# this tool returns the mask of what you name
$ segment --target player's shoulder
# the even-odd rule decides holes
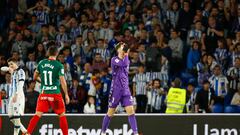
[[[118,63],[120,60],[117,56],[113,57],[112,56],[111,62],[114,62]]]
[[[46,62],[47,59],[44,59],[42,60],[37,64],[40,65]]]
[[[60,66],[64,66],[63,65],[60,61],[56,60],[54,61],[56,65],[62,67]]]
[[[25,73],[25,72],[22,68],[18,68],[17,71],[19,73]]]

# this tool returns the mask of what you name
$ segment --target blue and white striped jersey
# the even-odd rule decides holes
[[[11,83],[4,83],[0,85],[0,91],[3,90],[7,91],[6,92],[8,97],[10,96],[9,93],[11,93]]]
[[[20,81],[25,81],[25,73],[23,69],[18,69],[12,73],[12,77],[11,86],[9,93],[9,97],[12,97],[15,93],[16,95],[17,90],[18,92],[19,93],[25,93],[22,91],[18,91],[17,87]]]
[[[227,88],[229,82],[228,82],[227,78],[223,75],[219,75],[219,76],[212,75],[209,79],[209,81],[211,85],[211,86],[214,90],[216,96],[225,96],[227,94],[228,88],[228,86]]]
[[[145,73],[139,73],[135,75],[133,79],[133,82],[136,83],[136,95],[146,95],[146,88],[148,82],[149,82],[148,78],[149,79]]]

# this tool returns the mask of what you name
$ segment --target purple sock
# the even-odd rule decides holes
[[[103,120],[102,125],[102,132],[105,133],[107,129],[108,128],[110,123],[111,117],[110,117],[107,115],[106,115]]]
[[[137,125],[135,114],[128,116],[129,123],[132,129],[134,134],[138,134],[138,130]]]

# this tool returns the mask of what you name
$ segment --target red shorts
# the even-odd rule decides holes
[[[51,107],[56,114],[61,114],[65,112],[65,105],[61,94],[40,94],[38,98],[37,104],[36,111],[43,112],[48,112],[49,108]]]

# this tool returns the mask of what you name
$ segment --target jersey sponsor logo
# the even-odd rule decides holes
[[[68,134],[71,135],[101,135],[101,129],[93,129],[85,128],[82,126],[81,125],[78,129],[74,129],[70,128],[68,130]],[[54,124],[44,124],[44,126],[43,124],[39,130],[39,135],[58,135],[62,133],[61,129],[54,128],[53,125]],[[123,124],[122,128],[120,129],[116,129],[110,130],[109,128],[106,132],[107,135],[132,135],[133,132],[132,129],[129,129],[128,124]]]
[[[57,90],[57,86],[43,86],[43,90]]]
[[[40,98],[40,100],[41,100],[54,101],[54,98],[52,97],[44,97],[46,96]]]
[[[120,60],[119,59],[115,59],[115,61],[117,64]]]

